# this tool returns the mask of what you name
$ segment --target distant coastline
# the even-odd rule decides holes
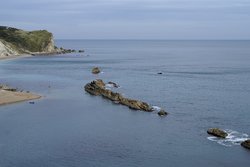
[[[25,31],[20,29],[9,27],[4,26],[0,26],[0,60],[12,58],[23,57],[25,57],[33,55],[47,55],[60,54],[76,52],[75,50],[69,49],[65,49],[61,47],[59,48],[55,46],[54,41],[53,34],[45,30]],[[84,52],[83,50],[79,50],[78,52]]]

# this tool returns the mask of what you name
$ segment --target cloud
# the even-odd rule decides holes
[[[190,34],[207,38],[205,34],[214,34],[218,33],[225,34],[222,29],[228,29],[232,32],[236,31],[239,37],[250,37],[249,31],[250,27],[250,4],[249,0],[35,0],[25,0],[19,1],[15,0],[1,1],[0,12],[0,23],[11,26],[14,25],[22,28],[33,29],[38,27],[51,29],[56,32],[60,28],[59,38],[70,37],[70,34],[61,30],[71,29],[71,26],[75,28],[76,33],[82,34],[81,37],[88,36],[99,34],[101,39],[108,36],[121,38],[121,33],[125,38],[129,34],[140,34],[139,37],[144,36],[140,33],[145,26],[149,27],[145,33],[144,38],[149,37],[149,34],[156,34],[161,33],[164,37],[168,37],[170,32],[172,37],[181,35],[186,36]],[[202,27],[204,34],[196,34],[198,27]],[[235,26],[233,25],[238,24],[236,29],[230,28]],[[213,28],[216,24],[219,29]],[[181,31],[176,32],[177,28]]]

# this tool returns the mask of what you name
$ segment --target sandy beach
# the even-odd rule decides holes
[[[31,93],[16,91],[12,91],[0,89],[0,105],[8,104],[13,103],[24,101],[30,100],[37,99],[41,97],[42,96]],[[32,55],[29,55],[25,54],[27,55],[11,56],[0,56],[0,61],[2,60],[6,60],[20,58],[29,57]]]
[[[30,100],[42,98],[40,97],[42,96],[34,94],[25,92],[18,92],[18,91],[16,92],[12,91],[0,90],[0,105],[8,104],[18,102]]]

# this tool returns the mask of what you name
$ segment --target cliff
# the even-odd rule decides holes
[[[14,28],[2,26],[0,26],[0,56],[8,56],[26,54],[43,54],[54,53],[58,51],[54,45],[53,34],[45,30],[31,31],[26,31]]]

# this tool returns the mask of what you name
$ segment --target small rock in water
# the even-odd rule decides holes
[[[247,140],[241,143],[241,146],[245,148],[250,149],[250,139]]]
[[[77,52],[82,53],[84,52],[84,50],[80,50]]]
[[[108,84],[112,85],[113,87],[118,88],[119,86],[119,85],[113,82],[109,81]]]
[[[36,104],[34,103],[36,102],[33,101],[29,102],[29,104]]]
[[[161,109],[158,113],[159,116],[166,116],[168,113],[165,111]]]
[[[156,73],[160,75],[164,73],[161,72]]]
[[[228,135],[226,132],[220,129],[216,128],[211,128],[207,130],[207,133],[214,136],[222,138],[226,138]]]
[[[101,72],[101,71],[98,67],[94,67],[92,70],[93,75],[94,74],[97,74]]]

